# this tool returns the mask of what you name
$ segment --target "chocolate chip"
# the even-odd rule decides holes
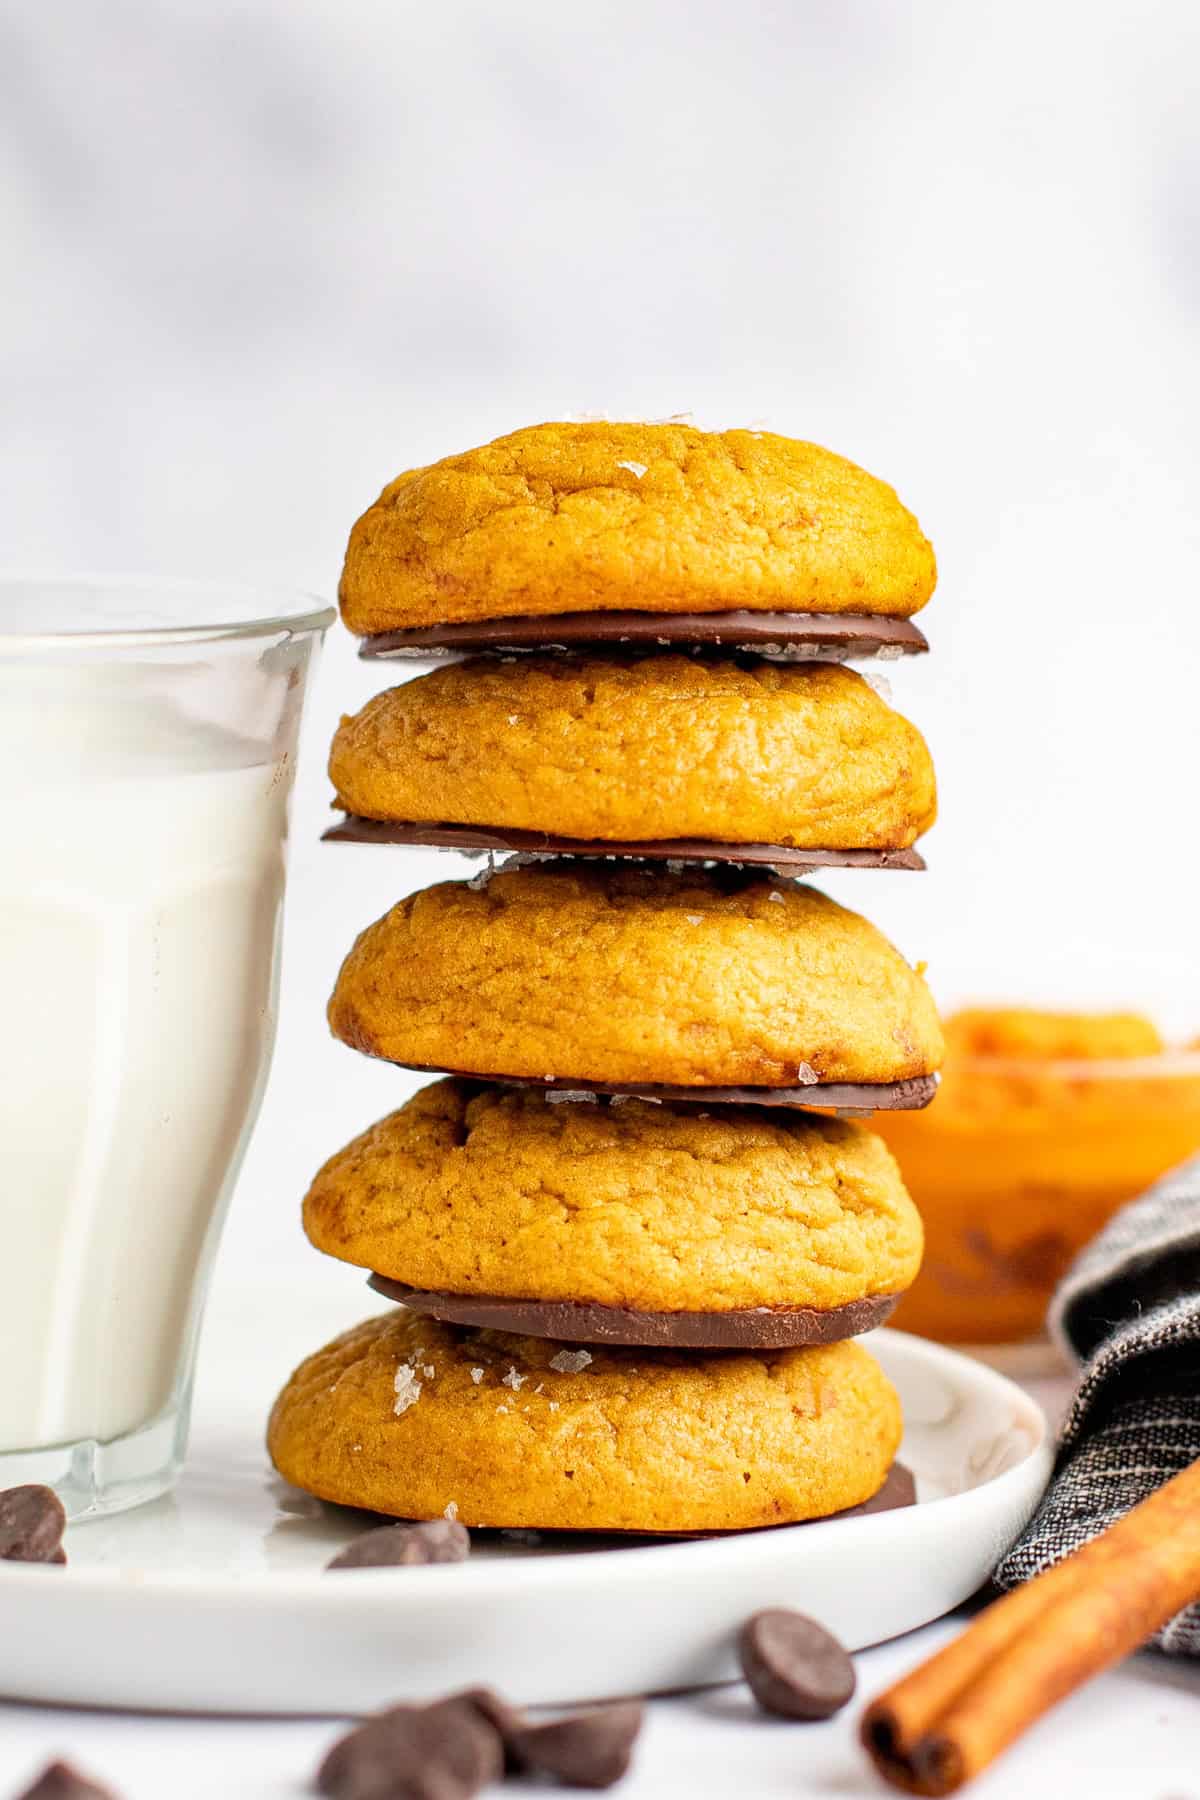
[[[765,1711],[789,1719],[818,1720],[830,1717],[848,1702],[855,1690],[856,1678],[851,1659],[837,1640],[819,1624],[799,1613],[784,1609],[771,1609],[757,1613],[745,1625],[739,1637],[738,1648],[743,1673],[759,1706]]]
[[[525,1714],[512,1706],[490,1688],[478,1687],[467,1690],[455,1697],[473,1705],[499,1734],[503,1748],[506,1773],[516,1773],[521,1766],[513,1747],[517,1739],[526,1726]]]
[[[36,1483],[0,1490],[0,1560],[42,1563],[65,1563],[66,1558],[60,1544],[67,1519],[62,1504],[51,1488]]]
[[[644,1710],[641,1700],[620,1702],[542,1725],[528,1726],[512,1734],[508,1747],[519,1768],[551,1777],[565,1785],[596,1789],[610,1787],[622,1778],[630,1766],[632,1750],[643,1721]]]
[[[471,1699],[460,1694],[426,1707],[400,1706],[372,1718],[337,1742],[322,1762],[316,1780],[318,1791],[336,1800],[467,1800],[503,1772],[504,1759],[500,1734]]]
[[[49,1764],[33,1784],[19,1796],[19,1800],[117,1800],[112,1791],[89,1780],[64,1761],[57,1760]]]
[[[413,1524],[397,1524],[373,1529],[356,1538],[326,1565],[329,1570],[368,1567],[403,1566],[438,1563],[455,1563],[465,1561],[470,1551],[470,1536],[465,1526],[455,1520],[439,1519]]]

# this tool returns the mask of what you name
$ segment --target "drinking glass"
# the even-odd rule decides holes
[[[5,999],[0,1076],[0,1487],[37,1480],[55,1487],[72,1517],[132,1507],[170,1488],[186,1446],[195,1349],[207,1280],[232,1185],[259,1107],[273,1045],[289,800],[305,689],[332,612],[309,598],[182,582],[3,579],[0,583],[0,991]]]

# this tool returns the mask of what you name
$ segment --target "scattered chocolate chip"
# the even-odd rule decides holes
[[[117,1800],[112,1791],[86,1778],[65,1761],[57,1760],[50,1763],[33,1784],[20,1796],[18,1800]]]
[[[336,1800],[468,1800],[487,1784],[503,1775],[504,1758],[500,1735],[475,1702],[465,1696],[454,1696],[426,1707],[399,1706],[368,1720],[337,1742],[322,1762],[315,1781],[319,1792]]]
[[[621,1779],[629,1769],[633,1746],[643,1723],[644,1707],[639,1699],[619,1702],[542,1725],[528,1726],[512,1734],[507,1746],[519,1769],[546,1775],[566,1785],[594,1789],[607,1788]]]
[[[42,1563],[65,1563],[66,1557],[61,1544],[66,1518],[62,1503],[51,1488],[38,1484],[28,1484],[0,1491],[0,1560]]]
[[[515,1742],[526,1726],[525,1715],[489,1688],[481,1687],[466,1690],[456,1697],[474,1706],[500,1735],[504,1753],[505,1772],[510,1774],[518,1772],[521,1766],[514,1749]]]
[[[418,1523],[402,1523],[373,1529],[354,1539],[326,1565],[328,1570],[369,1567],[404,1566],[438,1563],[456,1563],[466,1560],[470,1552],[470,1536],[465,1526],[455,1520],[437,1519]]]
[[[850,1700],[857,1681],[851,1659],[837,1640],[819,1624],[803,1615],[786,1609],[769,1609],[755,1614],[742,1629],[737,1647],[745,1678],[759,1706],[768,1713],[791,1719],[819,1720],[831,1717]]]

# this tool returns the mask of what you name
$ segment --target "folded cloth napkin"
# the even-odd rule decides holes
[[[1062,1429],[1054,1474],[1037,1512],[994,1571],[995,1584],[1008,1589],[1060,1561],[1200,1456],[1200,1161],[1198,1157],[1162,1180],[1141,1199],[1122,1209],[1073,1264],[1054,1297],[1048,1321],[1053,1338],[1082,1366],[1080,1383]],[[1172,1620],[1153,1641],[1162,1649],[1176,1655],[1200,1657],[1200,1605],[1191,1606]]]

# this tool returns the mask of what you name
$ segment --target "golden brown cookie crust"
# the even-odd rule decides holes
[[[353,527],[339,590],[343,620],[352,632],[367,634],[458,621],[601,610],[709,613],[734,609],[868,613],[908,618],[928,600],[937,579],[932,547],[891,488],[844,458],[813,444],[758,431],[704,432],[682,423],[559,422],[536,425],[398,477]]]
[[[431,1084],[328,1161],[316,1176],[304,1203],[304,1227],[315,1248],[418,1289],[551,1301],[585,1301],[652,1312],[800,1306],[825,1310],[907,1289],[920,1266],[921,1226],[894,1161],[879,1138],[857,1124],[803,1114],[723,1108],[702,1112],[633,1100],[614,1106],[548,1100],[542,1093],[445,1080]]]
[[[275,1403],[268,1429],[269,1455],[284,1478],[326,1500],[405,1518],[436,1518],[451,1509],[467,1526],[649,1532],[747,1529],[820,1517],[860,1503],[879,1491],[900,1443],[901,1411],[893,1388],[869,1354],[854,1342],[767,1354],[686,1355],[663,1351],[580,1350],[543,1340],[461,1330],[394,1308],[337,1338],[297,1368]]]
[[[760,875],[729,882],[703,872],[565,862],[501,869],[484,885],[448,881],[412,895],[361,934],[342,967],[328,1011],[332,1032],[352,1047],[393,1061],[472,1074],[639,1084],[790,1087],[814,1073],[821,1082],[895,1082],[936,1071],[942,1054],[941,1028],[925,982],[870,923],[807,886]]]
[[[509,663],[483,658],[446,666],[375,697],[359,714],[343,719],[333,744],[329,770],[340,804],[350,813],[376,820],[502,827],[608,840],[700,838],[815,848],[908,848],[935,821],[936,795],[932,762],[920,733],[852,670],[836,666],[752,664],[662,656],[644,660],[532,658]]]

